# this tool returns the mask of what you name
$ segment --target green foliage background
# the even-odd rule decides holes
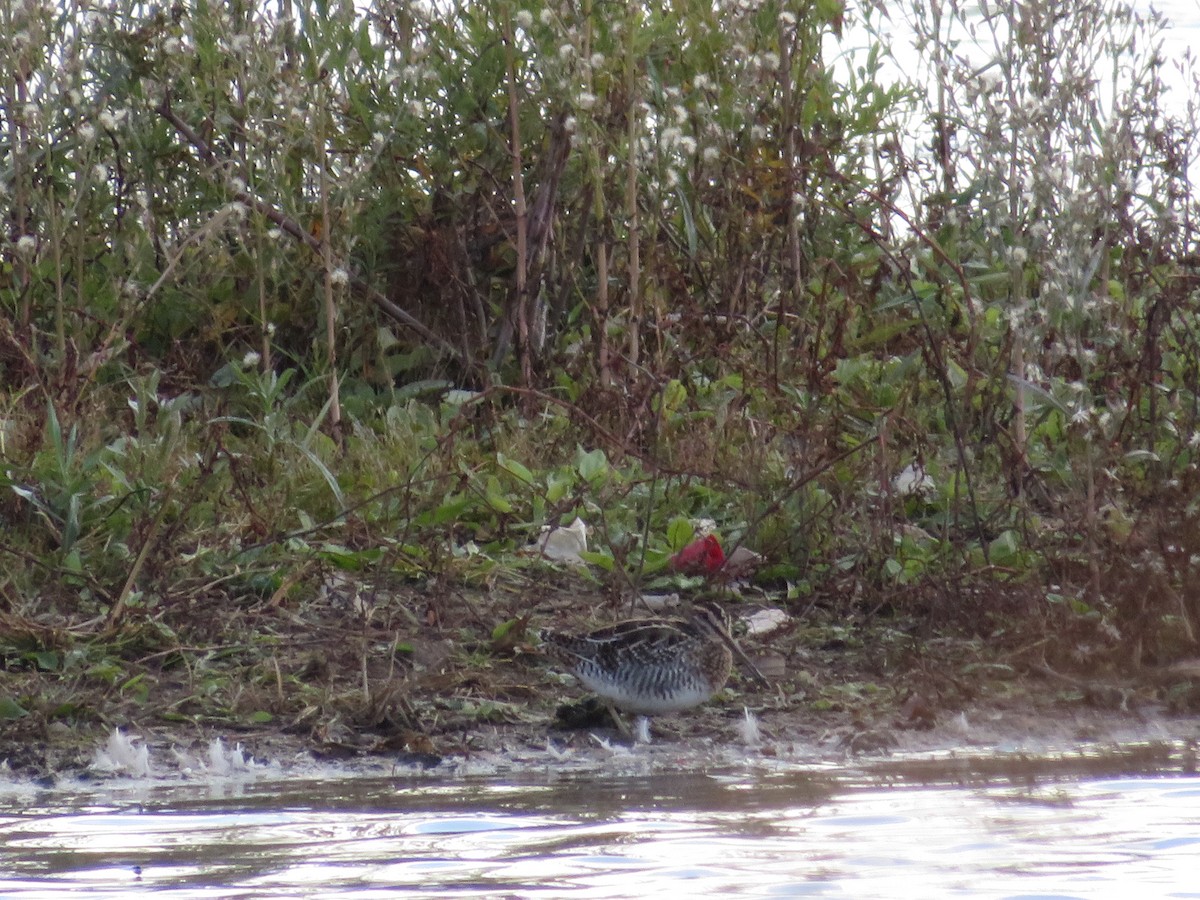
[[[1165,111],[1155,26],[1113,2],[1001,4],[988,18],[954,4],[915,4],[908,15],[928,69],[897,80],[883,71],[895,26],[882,8],[814,2],[456,2],[98,3],[21,1],[0,9],[0,191],[7,213],[0,274],[0,431],[4,574],[0,607],[12,631],[64,622],[171,643],[174,612],[200,600],[301,595],[332,568],[410,578],[483,576],[547,524],[591,523],[596,578],[616,586],[652,581],[699,520],[765,554],[759,582],[778,602],[900,614],[1015,642],[1050,627],[1064,639],[1046,652],[1072,658],[1169,661],[1195,644],[1197,358],[1192,119]],[[975,28],[986,62],[958,52],[963,27]],[[870,46],[840,68],[850,25]]]

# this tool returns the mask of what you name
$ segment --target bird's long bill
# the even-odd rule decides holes
[[[721,630],[719,632],[721,638],[733,652],[735,656],[744,667],[745,669],[761,686],[769,688],[771,684],[744,652],[733,637]]]

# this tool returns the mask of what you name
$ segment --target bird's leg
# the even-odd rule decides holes
[[[621,735],[632,742],[636,740],[634,734],[630,729],[628,724],[612,702],[606,702],[606,706],[610,717]]]

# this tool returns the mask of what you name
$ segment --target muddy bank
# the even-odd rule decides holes
[[[742,635],[739,642],[773,682],[764,690],[738,671],[719,695],[701,708],[654,720],[650,745],[629,746],[576,682],[541,654],[534,634],[539,626],[584,630],[626,612],[600,598],[583,601],[577,585],[529,580],[524,591],[439,589],[348,597],[330,591],[298,610],[262,605],[213,616],[196,609],[175,611],[170,629],[147,630],[143,645],[103,648],[75,641],[79,665],[68,665],[72,648],[63,646],[60,665],[44,670],[34,658],[3,673],[3,692],[20,705],[0,726],[0,759],[13,779],[104,776],[96,756],[116,727],[137,738],[160,774],[203,769],[213,740],[244,749],[246,759],[279,766],[336,764],[348,771],[473,772],[680,767],[696,769],[745,764],[807,765],[916,754],[1052,754],[1151,744],[1169,748],[1183,766],[1200,735],[1191,671],[1071,674],[972,636],[919,637],[894,620],[850,619],[812,606],[799,613],[765,597],[724,599],[741,625],[763,610],[782,612],[767,631]]]

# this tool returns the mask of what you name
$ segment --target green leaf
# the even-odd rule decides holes
[[[1157,463],[1161,462],[1160,456],[1155,452],[1148,450],[1135,450],[1127,451],[1124,457],[1127,462],[1144,462]]]
[[[493,642],[500,642],[517,626],[520,621],[519,619],[510,619],[499,624],[494,627],[491,637]]]
[[[434,526],[443,524],[460,519],[470,505],[470,499],[457,497],[452,498],[435,509],[426,511],[417,517],[416,524],[423,527]]]
[[[77,492],[70,496],[67,507],[67,514],[63,529],[62,544],[64,549],[71,553],[82,531],[81,497]]]
[[[369,565],[378,561],[383,555],[383,550],[375,548],[357,551],[338,545],[330,543],[325,543],[318,552],[318,557],[331,563],[341,569],[351,571],[362,571]]]
[[[145,673],[140,673],[130,678],[119,686],[119,690],[122,695],[127,693],[144,700],[148,694],[148,686]]]
[[[28,711],[13,699],[7,696],[0,696],[0,720],[12,720],[20,718],[28,714]]]
[[[875,347],[881,346],[894,339],[897,335],[916,330],[920,324],[919,319],[904,319],[904,320],[884,322],[850,343],[849,348],[852,352],[860,353],[865,352]]]
[[[548,503],[555,504],[566,495],[574,483],[575,477],[573,472],[560,472],[551,473],[547,477],[545,498]]]
[[[1010,529],[1003,532],[989,544],[989,556],[994,563],[1004,564],[1011,561],[1019,555],[1020,549],[1019,537],[1015,531]]]
[[[1039,397],[1066,417],[1070,417],[1071,411],[1065,404],[1043,387],[1023,378],[1010,374],[1006,377],[1012,383],[1018,385],[1031,394]]]
[[[70,701],[66,701],[53,708],[49,713],[48,718],[53,720],[60,719],[71,719],[78,718],[86,712],[86,707],[81,704]]]
[[[410,382],[395,389],[395,400],[399,403],[404,403],[410,400],[425,397],[440,396],[453,388],[453,383],[440,379],[427,379]]]
[[[84,671],[86,676],[111,684],[115,683],[123,675],[123,669],[119,663],[109,656]]]
[[[218,388],[227,388],[234,384],[238,380],[239,368],[237,364],[231,362],[224,365],[211,376],[209,382],[211,386]]]
[[[299,444],[298,448],[309,460],[322,476],[336,500],[340,509],[345,509],[347,505],[345,497],[334,474],[314,450],[304,444]]]
[[[694,528],[692,524],[687,518],[675,517],[670,522],[667,529],[667,538],[669,546],[675,551],[680,550],[692,541],[694,534]]]
[[[666,565],[672,553],[649,548],[645,551],[643,572],[650,573],[656,573],[662,570]]]
[[[60,663],[60,659],[58,655],[55,651],[45,650],[40,650],[28,654],[28,658],[34,660],[42,671],[55,671],[59,669]]]
[[[598,566],[608,573],[614,570],[614,562],[613,557],[609,553],[597,551],[581,551],[579,555],[584,561]]]
[[[507,457],[501,453],[497,453],[497,463],[501,468],[509,473],[525,484],[533,484],[534,477],[530,470],[518,461]]]
[[[687,399],[687,390],[679,379],[671,379],[664,387],[659,400],[661,407],[656,402],[656,408],[660,408],[666,414],[674,413]]]
[[[689,257],[695,257],[698,252],[698,235],[692,205],[688,196],[684,190],[684,185],[680,184],[676,190],[677,208],[682,212]]]
[[[486,485],[486,497],[489,504],[494,510],[503,514],[511,513],[513,510],[513,506],[501,486],[498,479],[494,476],[489,476]]]
[[[268,724],[274,720],[273,714],[264,710],[258,710],[248,715],[247,720],[252,724]]]
[[[83,565],[81,557],[77,549],[73,549],[63,558],[63,567],[68,573],[79,574],[83,574]]]
[[[606,475],[608,468],[607,458],[603,450],[599,448],[589,452],[585,452],[580,448],[577,455],[576,467],[580,475],[585,481],[592,483]]]

